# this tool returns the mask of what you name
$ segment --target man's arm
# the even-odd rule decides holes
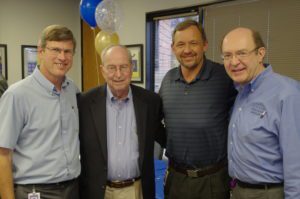
[[[164,148],[166,147],[166,140],[167,140],[166,136],[166,132],[165,127],[163,123],[163,113],[162,102],[160,98],[159,99],[158,114],[156,118],[156,125],[155,137],[155,141],[157,141],[163,149]]]
[[[281,120],[279,127],[279,139],[280,147],[282,152],[283,160],[284,189],[285,199],[291,199],[300,198],[300,188],[299,190],[300,184],[300,152],[299,154],[300,146],[300,101],[300,95],[299,93],[292,96],[289,96],[284,102],[282,107]]]
[[[0,193],[1,199],[14,199],[13,179],[12,174],[12,152],[10,149],[2,148],[0,146]]]

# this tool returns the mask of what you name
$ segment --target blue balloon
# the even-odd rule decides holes
[[[93,28],[97,26],[96,20],[95,17],[95,12],[97,5],[103,0],[81,0],[80,3],[80,13],[81,17],[85,22],[89,24],[89,26]]]

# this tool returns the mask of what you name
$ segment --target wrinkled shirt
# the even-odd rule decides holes
[[[138,140],[136,124],[132,94],[131,89],[129,91],[128,96],[124,99],[120,100],[114,97],[107,85],[107,100],[106,104],[107,124],[107,136],[108,158],[108,179],[113,181],[118,180],[124,180],[134,178],[140,176],[140,171],[138,163],[139,154],[138,145]]]
[[[300,95],[299,82],[280,75],[273,72],[272,67],[269,65],[263,72],[247,85],[238,88],[239,92],[234,107],[229,127],[228,148],[229,172],[230,176],[245,182],[256,184],[263,183],[277,183],[284,182],[285,199],[291,199],[300,198],[300,137]]]
[[[62,85],[62,88],[60,92],[55,89],[55,86],[42,75],[37,67],[33,74],[9,87],[9,88],[2,97],[0,101],[0,113],[1,117],[0,124],[0,147],[13,149],[13,173],[14,183],[19,184],[54,183],[69,180],[77,177],[80,173],[79,148],[79,141],[78,134],[79,129],[76,96],[78,89],[71,80],[66,78]]]

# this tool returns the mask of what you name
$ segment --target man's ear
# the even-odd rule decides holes
[[[174,43],[171,44],[171,49],[174,54]]]
[[[257,53],[260,58],[260,60],[258,61],[263,62],[264,56],[265,58],[266,51],[265,47],[260,47],[257,51]]]
[[[104,70],[105,70],[104,67],[104,65],[102,64],[98,66],[100,67],[99,68],[103,77],[105,78],[106,76],[106,74]],[[100,74],[99,73],[99,75],[100,75]]]
[[[205,53],[206,52],[208,48],[208,41],[204,41],[203,45],[203,49]]]
[[[44,50],[41,46],[37,46],[37,52],[40,53]]]

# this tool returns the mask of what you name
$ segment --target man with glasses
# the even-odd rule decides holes
[[[103,50],[101,57],[102,62],[101,69],[103,76],[106,81],[105,85],[93,89],[79,96],[80,134],[82,173],[80,179],[80,192],[81,198],[94,199],[155,199],[154,165],[154,139],[164,146],[165,140],[164,129],[161,122],[162,116],[162,106],[160,97],[156,94],[139,87],[130,84],[132,75],[132,57],[129,50],[125,47],[120,45],[112,45]]]
[[[78,89],[70,79],[66,77],[66,74],[72,66],[74,51],[75,53],[76,42],[72,33],[68,28],[58,25],[52,25],[45,28],[42,32],[38,47],[38,53],[39,65],[35,69],[33,74],[18,82],[10,86],[1,99],[0,108],[0,115],[3,116],[0,121],[0,194],[2,199],[77,199],[79,198],[77,177],[80,173],[79,146],[79,136],[78,111],[77,107],[76,96]]]
[[[228,33],[222,41],[221,48],[225,68],[228,74],[236,84],[238,92],[229,126],[228,147],[229,173],[233,179],[231,183],[233,190],[233,199],[248,199],[252,198],[261,199],[291,199],[300,198],[300,129],[300,89],[299,82],[273,72],[271,65],[262,63],[266,52],[265,46],[259,33],[253,30],[246,28],[236,28]]]
[[[172,39],[172,50],[180,64],[179,67],[170,70],[164,78],[159,92],[163,101],[164,115],[167,137],[167,143],[166,154],[169,160],[169,166],[164,189],[166,199],[228,199],[230,194],[229,189],[229,179],[227,167],[227,133],[230,109],[233,104],[236,94],[234,87],[223,66],[207,59],[204,54],[208,47],[208,43],[203,29],[201,25],[195,21],[188,20],[178,24],[173,32]]]

